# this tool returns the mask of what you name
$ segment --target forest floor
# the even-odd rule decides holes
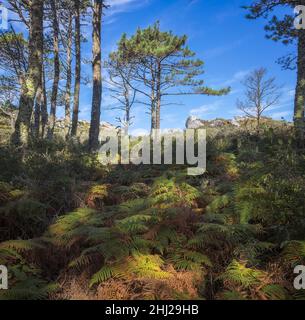
[[[94,155],[87,154],[84,147],[62,142],[39,142],[21,155],[19,150],[9,146],[0,147],[0,223],[1,227],[0,264],[8,265],[10,289],[1,293],[1,298],[8,299],[252,299],[304,299],[304,292],[293,289],[293,266],[305,260],[304,224],[305,206],[304,202],[305,180],[304,153],[297,149],[289,127],[284,126],[275,130],[269,128],[260,134],[243,132],[233,129],[208,131],[208,161],[207,172],[202,176],[195,177],[187,175],[186,166],[127,166],[103,167]]]

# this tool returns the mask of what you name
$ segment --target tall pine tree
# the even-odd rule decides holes
[[[159,21],[151,27],[144,29],[138,29],[135,35],[129,38],[124,34],[119,42],[116,57],[133,65],[133,80],[139,85],[129,84],[135,89],[148,98],[151,112],[151,129],[160,129],[161,113],[161,107],[163,103],[163,98],[171,96],[194,95],[223,95],[228,93],[230,89],[228,88],[217,90],[207,87],[202,79],[198,78],[204,73],[203,69],[204,61],[195,58],[195,53],[186,45],[187,41],[187,36],[177,36],[170,32],[164,32],[160,30]]]
[[[293,8],[299,5],[305,5],[305,0],[260,0],[258,1],[254,1],[251,5],[243,7],[249,11],[247,18],[250,19],[264,18],[268,20],[268,22],[265,28],[268,38],[275,41],[281,41],[285,44],[292,44],[296,43],[297,47],[297,52],[296,57],[287,56],[286,59],[281,59],[281,60],[287,68],[297,68],[297,79],[294,110],[294,122],[297,135],[302,144],[304,143],[305,133],[305,29],[296,29],[294,25],[294,21],[296,17],[293,12]],[[292,14],[285,14],[281,19],[272,13],[277,9],[282,9],[287,7]],[[296,60],[296,66],[292,65]]]

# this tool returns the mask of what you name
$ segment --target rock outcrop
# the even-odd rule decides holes
[[[196,129],[208,127],[221,127],[231,125],[236,126],[236,125],[232,120],[220,119],[218,118],[214,120],[206,120],[198,119],[200,118],[193,116],[191,116],[187,119],[186,124],[186,128],[189,129]]]
[[[206,121],[204,121],[194,116],[191,116],[187,119],[186,124],[186,128],[189,129],[196,129],[204,127],[206,125]]]

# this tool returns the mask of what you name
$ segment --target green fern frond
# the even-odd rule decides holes
[[[215,223],[204,223],[198,228],[197,232],[205,233],[208,232],[214,232],[221,233],[225,235],[226,235],[230,234],[230,230],[228,226],[222,225]]]
[[[229,282],[231,282],[240,285],[244,288],[248,288],[252,286],[260,284],[260,283],[265,276],[266,276],[264,272],[253,268],[248,268],[245,263],[239,262],[237,260],[233,260],[227,268],[225,272],[218,278]]]
[[[169,261],[174,264],[175,268],[178,270],[202,270],[200,269],[204,266],[212,267],[212,264],[209,258],[205,255],[198,252],[194,251],[180,249],[175,251],[169,255]]]
[[[288,242],[287,242],[283,245],[284,247],[282,255],[283,255],[284,260],[292,264],[297,264],[305,261],[305,241],[290,241]]]
[[[267,300],[285,300],[287,297],[286,290],[281,286],[277,284],[270,284],[265,286],[260,290],[264,293],[263,294],[269,299]]]
[[[94,256],[90,255],[82,253],[81,255],[70,262],[68,266],[70,267],[68,268],[76,268],[81,269],[88,266],[92,263],[93,257]]]
[[[136,236],[134,237],[132,237],[132,239],[130,243],[131,250],[133,250],[138,251],[143,253],[147,253],[153,248],[155,248],[155,244],[154,241],[147,240],[142,238],[143,237]]]
[[[86,208],[82,208],[67,214],[57,219],[57,220],[54,224],[50,226],[48,230],[47,235],[53,237],[58,237],[63,236],[67,233],[81,225],[84,225],[89,222],[92,217],[98,212],[94,210]]]
[[[99,271],[92,276],[90,282],[89,286],[90,288],[97,284],[99,284],[113,277],[114,273],[113,269],[109,266],[103,266]]]
[[[215,197],[213,201],[207,206],[206,211],[209,214],[214,214],[219,213],[230,204],[230,195],[226,194],[227,195],[223,195]]]
[[[236,301],[244,300],[248,299],[241,293],[237,291],[233,290],[234,291],[227,291],[229,290],[222,292],[221,295],[220,295],[223,300],[227,300]]]
[[[20,260],[22,259],[21,255],[18,254],[15,250],[8,248],[0,248],[0,264],[4,264],[5,265],[8,261],[13,260]]]
[[[18,251],[16,252],[21,252],[28,251],[36,249],[41,249],[45,248],[45,247],[39,239],[34,239],[32,240],[12,240],[0,243],[0,249],[2,249],[9,248]]]
[[[267,242],[262,242],[254,239],[245,244],[241,243],[234,250],[234,255],[243,259],[245,259],[249,261],[254,264],[255,263],[257,263],[257,258],[261,255],[268,252],[270,253],[276,246],[275,244]]]
[[[222,214],[212,214],[206,213],[208,214],[204,214],[203,218],[202,216],[202,221],[205,223],[212,223],[220,224],[224,225],[229,224],[231,217],[230,215]]]
[[[147,215],[143,215],[137,214],[139,215],[134,215],[121,220],[118,220],[116,223],[119,229],[132,234],[139,233],[143,233],[147,231],[149,227],[145,224],[155,220],[153,216]]]
[[[137,254],[133,254],[133,256],[129,258],[126,269],[127,269],[128,273],[133,274],[140,278],[161,279],[167,278],[171,276],[171,274],[167,272],[162,270],[164,263],[163,259],[158,255],[149,255]]]
[[[12,288],[9,288],[9,290],[0,290],[0,299],[7,300],[43,300],[48,299],[49,295],[55,292],[59,289],[59,285],[55,283],[47,284],[44,281],[33,278],[28,278],[27,280],[20,283]]]

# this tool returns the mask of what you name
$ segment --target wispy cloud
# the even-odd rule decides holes
[[[189,0],[189,4],[188,5],[190,6],[197,3],[198,2],[200,1],[198,0]]]
[[[206,104],[199,107],[191,110],[190,113],[192,116],[201,117],[205,117],[212,114],[216,111],[217,111],[220,106],[222,105],[222,101],[217,101],[215,102],[210,104]]]
[[[222,84],[225,86],[230,86],[236,83],[240,82],[249,74],[250,70],[241,70],[237,72],[231,77],[231,78],[224,82],[226,83]]]
[[[142,1],[136,0],[108,0],[107,3],[110,7],[107,15],[109,16],[120,13],[130,11],[132,11],[149,3],[150,0],[140,0]]]
[[[239,39],[234,42],[229,44],[221,45],[221,46],[210,49],[205,52],[205,58],[208,59],[216,58],[225,54],[228,52],[233,50],[237,48],[242,44],[244,40],[243,39]]]

